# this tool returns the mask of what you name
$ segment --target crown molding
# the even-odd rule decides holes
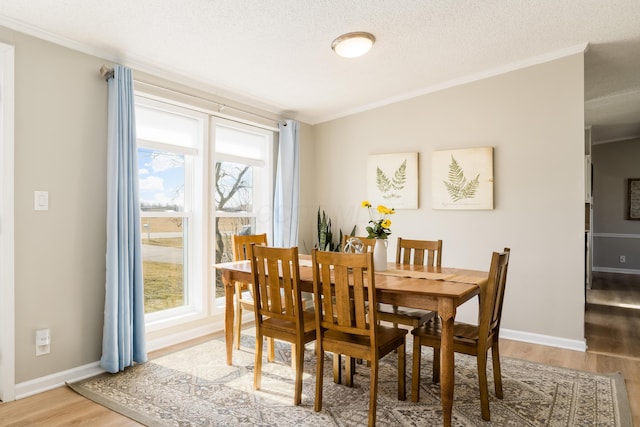
[[[577,45],[518,61],[465,76],[440,83],[400,95],[344,111],[338,114],[325,117],[312,123],[313,125],[381,107],[454,87],[500,75],[552,61],[577,54],[584,54],[588,49],[589,43],[583,43]]]

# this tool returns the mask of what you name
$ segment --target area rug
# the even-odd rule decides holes
[[[306,349],[305,356],[302,404],[293,406],[294,375],[290,365],[290,345],[276,342],[276,362],[263,364],[262,386],[260,391],[252,391],[255,337],[243,333],[240,350],[233,352],[233,366],[226,366],[224,340],[217,339],[135,366],[117,374],[103,374],[68,386],[81,395],[148,426],[362,426],[368,423],[369,370],[365,364],[357,365],[353,388],[333,383],[331,357],[326,355],[323,400],[323,408],[319,413],[313,410],[315,391],[315,355],[312,344]],[[492,373],[489,372],[491,422],[481,420],[478,384],[475,358],[456,354],[453,426],[632,426],[631,413],[622,374],[594,374],[544,365],[516,359],[502,358],[504,400],[497,399],[493,392]],[[424,348],[422,352],[421,393],[420,403],[410,401],[411,355],[407,353],[407,401],[397,401],[397,354],[389,354],[381,363],[378,399],[377,426],[430,426],[443,425],[439,386],[431,382],[432,351]]]

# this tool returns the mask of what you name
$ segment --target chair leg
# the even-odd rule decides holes
[[[405,343],[397,348],[398,354],[398,400],[402,401],[406,400],[406,352]]]
[[[267,341],[267,359],[269,363],[272,363],[275,359],[275,352],[274,339],[268,336]]]
[[[261,384],[262,357],[263,339],[257,330],[256,345],[255,353],[254,372],[254,389],[259,391]]]
[[[291,367],[294,372],[296,372],[298,364],[298,358],[297,345],[292,343],[291,346]]]
[[[292,370],[296,371],[296,358],[293,356],[296,355],[296,348],[295,350],[296,345],[295,344],[291,344],[291,364]]]
[[[438,348],[434,348],[433,351],[433,375],[432,380],[435,384],[440,382],[440,349]]]
[[[493,370],[495,390],[496,397],[503,400],[503,389],[502,384],[501,371],[498,340],[496,340],[492,346],[492,354]]]
[[[236,293],[235,316],[234,321],[235,325],[233,333],[234,333],[234,348],[239,351],[240,347],[241,326],[242,322],[242,306],[238,298],[238,288],[236,288]]]
[[[376,420],[377,399],[378,385],[378,374],[379,360],[376,358],[372,358],[371,362],[370,381],[370,393],[368,426],[375,426]]]
[[[413,341],[413,354],[412,377],[412,402],[419,402],[420,389],[419,384],[420,380],[421,358],[421,345],[419,336],[414,336]]]
[[[337,353],[333,353],[333,365],[334,383],[339,384],[341,383],[341,360],[342,356],[341,355]]]
[[[398,307],[394,305],[393,308],[394,314],[398,315]],[[397,328],[398,326],[399,325],[395,322],[393,322],[393,328]],[[396,350],[397,352],[397,349]]]
[[[490,421],[490,414],[488,396],[487,367],[487,352],[486,350],[477,355],[478,376],[480,392],[481,408],[482,419],[486,421]]]
[[[353,379],[355,371],[355,362],[356,362],[355,358],[347,356],[345,356],[345,372],[344,376],[345,380],[345,385],[349,387],[353,387]]]
[[[314,406],[314,411],[319,412],[322,408],[322,402],[323,380],[324,352],[320,344],[316,343],[317,360],[316,365],[316,386]],[[334,368],[335,366],[335,362],[339,355],[334,353]]]
[[[295,382],[294,401],[294,405],[298,405],[301,403],[302,387],[303,372],[304,358],[304,343],[299,343],[297,344],[292,344],[292,351],[295,350],[292,359],[295,359]]]

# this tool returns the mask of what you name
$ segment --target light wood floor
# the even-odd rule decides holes
[[[619,355],[635,358],[640,358],[640,275],[594,272],[593,274],[592,289],[587,291],[587,305],[585,313],[585,334],[589,351],[594,353]]]
[[[587,292],[586,298],[588,303],[595,305],[601,305],[640,310],[640,275],[600,272],[593,272],[592,277],[592,287]]]
[[[585,314],[585,331],[588,348],[587,353],[501,339],[501,355],[579,370],[604,373],[620,371],[624,375],[633,417],[634,426],[640,426],[640,312],[603,305],[593,305],[589,304]],[[66,387],[63,387],[13,402],[0,404],[0,427],[26,426],[138,426],[141,425],[80,396]],[[151,358],[160,356],[169,352],[213,338],[209,336],[186,344],[151,354]]]

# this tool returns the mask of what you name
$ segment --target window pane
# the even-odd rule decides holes
[[[185,155],[170,153],[150,149],[139,148],[138,153],[140,202],[142,211],[184,211],[185,199]]]
[[[141,217],[144,289],[145,301],[145,314],[186,305],[186,294],[184,272],[185,249],[184,248],[186,219],[177,217],[169,218],[155,218]]]
[[[232,212],[253,212],[253,167],[246,164],[227,162],[216,162],[215,167],[215,202],[217,211]]]
[[[216,237],[216,263],[233,261],[232,244],[232,235],[236,234],[247,235],[256,234],[256,221],[254,217],[216,217],[215,223]],[[224,297],[224,290],[219,271],[216,278],[216,298]]]
[[[138,138],[150,141],[160,142],[187,147],[198,147],[199,143],[202,139],[202,122],[198,119],[177,114],[173,112],[161,110],[141,105],[136,105],[136,136]]]

